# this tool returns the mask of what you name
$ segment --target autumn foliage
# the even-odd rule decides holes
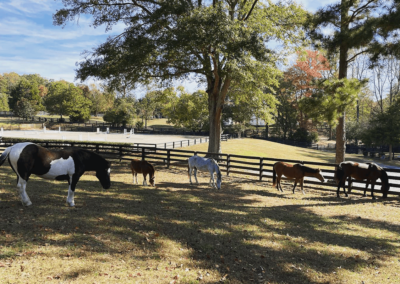
[[[298,108],[298,101],[305,97],[310,97],[315,87],[312,83],[316,79],[322,78],[330,69],[329,63],[325,57],[318,51],[307,50],[305,51],[300,51],[297,53],[298,57],[295,64],[287,70],[284,74],[285,81],[291,84],[293,88],[294,92],[291,98],[296,108]],[[299,112],[298,122],[301,128],[310,128],[307,124],[307,117],[301,112]]]

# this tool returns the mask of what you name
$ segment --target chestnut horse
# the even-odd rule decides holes
[[[366,186],[364,192],[364,197],[367,197],[366,192],[369,185],[371,182],[371,195],[373,199],[375,199],[374,192],[374,187],[377,179],[380,179],[382,183],[381,189],[383,194],[383,198],[386,198],[390,187],[387,172],[382,168],[374,163],[358,163],[349,161],[340,163],[335,173],[335,179],[338,185],[337,192],[337,196],[339,199],[339,190],[342,185],[344,193],[347,198],[348,195],[345,190],[345,182],[347,178],[349,184],[348,188],[348,192],[350,192],[349,188],[352,182],[351,177],[359,181],[363,180],[367,180]]]
[[[283,175],[290,179],[295,179],[293,190],[293,195],[295,192],[295,187],[299,181],[304,195],[303,183],[305,175],[309,177],[314,177],[318,179],[322,182],[326,182],[322,174],[320,169],[315,169],[305,166],[301,164],[296,164],[292,165],[284,162],[276,162],[273,167],[273,186],[277,186],[278,191],[284,192],[281,185],[281,176]]]
[[[137,173],[142,173],[144,178],[143,185],[147,187],[147,183],[146,178],[148,173],[149,175],[149,181],[151,185],[151,186],[155,186],[155,171],[154,166],[146,161],[142,160],[134,159],[131,162],[130,167],[133,177],[133,183],[135,183],[135,176],[136,178],[136,184],[138,184],[137,177]]]

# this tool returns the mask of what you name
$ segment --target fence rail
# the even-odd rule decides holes
[[[167,166],[187,167],[187,159],[194,155],[213,155],[218,161],[221,171],[228,176],[232,174],[244,176],[261,181],[272,178],[273,168],[274,163],[278,161],[282,161],[290,163],[299,163],[313,167],[320,167],[325,178],[332,181],[337,164],[307,161],[278,159],[274,158],[247,156],[231,154],[213,153],[169,148],[164,145],[165,147],[157,147],[158,144],[144,145],[139,143],[131,144],[108,144],[89,142],[68,142],[64,141],[56,142],[44,142],[36,142],[42,146],[48,148],[79,147],[93,151],[110,159],[116,159],[120,161],[129,161],[134,158],[140,158],[157,164],[161,164]],[[389,194],[394,195],[400,195],[400,176],[400,169],[395,169],[385,168],[389,176],[389,183],[391,187]],[[311,178],[304,181],[305,186],[315,189],[322,190],[336,190],[337,186],[333,183],[323,183],[316,179]],[[352,190],[363,191],[366,183],[363,181],[353,181]],[[0,148],[5,148],[17,143],[11,140],[0,142]],[[378,188],[374,191],[379,192],[381,183],[377,182]],[[316,185],[321,187],[312,187]]]

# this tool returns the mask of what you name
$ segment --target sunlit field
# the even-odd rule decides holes
[[[180,168],[167,169],[161,166],[156,167],[156,188],[132,184],[132,177],[125,162],[112,167],[112,188],[104,191],[92,172],[86,173],[78,183],[75,200],[76,208],[65,207],[68,185],[64,182],[48,181],[32,176],[26,188],[33,205],[27,208],[22,206],[15,189],[16,177],[6,162],[0,169],[0,283],[218,283],[363,283],[396,283],[400,282],[399,271],[400,204],[398,198],[372,200],[351,195],[347,198],[337,199],[334,193],[307,189],[305,196],[299,191],[294,194],[289,190],[292,184],[284,183],[285,193],[278,193],[268,180],[261,182],[235,177],[223,177],[221,191],[211,189],[207,184],[209,177],[201,173],[198,185],[189,185],[186,169]]]

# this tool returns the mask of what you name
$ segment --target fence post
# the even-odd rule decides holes
[[[182,145],[183,141],[179,141],[181,142],[181,148],[183,147],[183,143]]]
[[[146,148],[142,147],[142,161],[146,160],[145,159],[145,149]]]
[[[167,152],[167,167],[169,170],[170,164],[170,149],[168,149]]]
[[[188,146],[190,146],[190,140],[188,140]]]
[[[230,170],[230,154],[228,154],[227,157],[227,176],[229,176]]]
[[[263,165],[263,160],[265,159],[261,158],[260,157],[260,162],[259,169],[260,173],[259,177],[259,181],[262,181]]]
[[[168,148],[167,147],[167,145],[166,147],[167,143],[164,143],[164,149]]]
[[[202,138],[200,138],[200,143],[202,143]]]
[[[99,153],[99,144],[96,144],[96,153]]]
[[[173,142],[173,150],[175,147],[175,142]]]
[[[122,160],[122,145],[120,145],[119,148],[120,163]]]

